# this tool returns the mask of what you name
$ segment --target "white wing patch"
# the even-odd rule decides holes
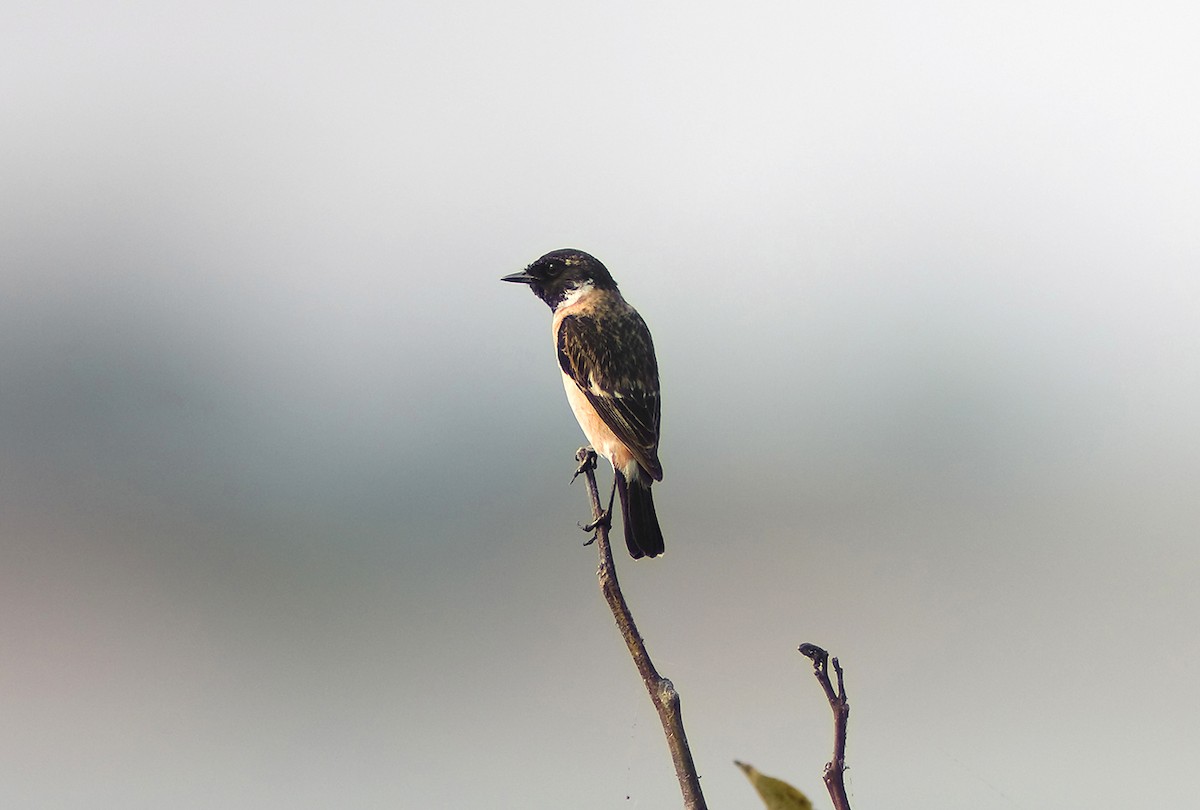
[[[593,396],[614,396],[618,398],[622,397],[623,393],[607,391],[600,386],[596,380],[594,374],[589,374],[588,380],[589,384],[588,389]]]

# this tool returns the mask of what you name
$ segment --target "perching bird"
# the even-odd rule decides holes
[[[654,557],[664,552],[664,542],[651,495],[651,483],[662,479],[662,468],[658,458],[660,399],[657,363],[650,333],[639,313],[623,299],[615,282],[601,261],[577,249],[560,249],[544,255],[521,272],[506,276],[501,280],[525,284],[553,310],[552,328],[558,361],[571,409],[594,450],[614,465],[614,488],[620,493],[626,542],[632,558]]]

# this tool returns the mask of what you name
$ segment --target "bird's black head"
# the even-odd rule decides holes
[[[503,277],[504,281],[527,284],[533,292],[553,309],[570,296],[588,287],[613,290],[618,287],[600,260],[582,251],[567,248],[550,252],[530,264],[524,271]]]

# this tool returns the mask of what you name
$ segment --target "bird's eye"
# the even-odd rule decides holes
[[[561,272],[563,265],[556,261],[552,261],[547,264],[546,271],[549,276],[554,276]]]

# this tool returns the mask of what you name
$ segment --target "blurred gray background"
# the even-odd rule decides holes
[[[9,3],[0,46],[0,806],[27,808],[661,808],[679,804],[658,722],[594,583],[594,550],[581,548],[586,493],[567,484],[581,436],[564,401],[542,303],[499,279],[551,249],[574,245],[602,258],[654,331],[662,372],[664,482],[655,491],[669,551],[661,561],[617,562],[652,655],[677,687],[711,807],[760,807],[733,758],[794,782],[827,809],[819,774],[830,752],[829,708],[796,646],[814,641],[842,657],[852,701],[849,786],[855,806],[904,808],[1181,807],[1192,803],[1200,739],[1200,418],[1200,108],[1197,6],[1180,3],[596,3],[67,3]]]

